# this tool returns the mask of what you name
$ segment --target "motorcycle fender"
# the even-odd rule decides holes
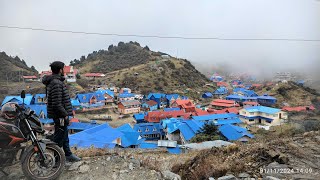
[[[38,142],[43,143],[47,145],[54,145],[58,144],[48,139],[42,139]]]

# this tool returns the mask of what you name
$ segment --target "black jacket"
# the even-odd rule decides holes
[[[72,107],[70,97],[67,89],[66,86],[63,81],[66,79],[63,76],[59,75],[49,75],[51,76],[46,76],[42,78],[42,83],[46,85],[47,97],[47,117],[50,118],[56,119],[57,118],[63,118],[67,116],[72,116]]]

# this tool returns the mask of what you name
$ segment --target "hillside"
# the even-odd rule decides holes
[[[292,106],[304,106],[314,104],[314,103],[319,101],[319,97],[320,97],[316,90],[306,87],[300,86],[293,82],[290,82],[286,83],[280,83],[275,86],[270,90],[268,91],[265,89],[257,92],[260,94],[267,93],[272,96],[276,97],[278,102],[277,102],[276,106],[278,107],[282,107],[286,104]]]
[[[83,56],[78,60],[76,59],[70,62],[70,65],[73,65],[79,69],[81,73],[90,72],[97,72],[106,73],[121,69],[126,68],[145,63],[152,59],[151,52],[148,47],[142,48],[139,43],[133,42],[127,43],[119,42],[117,46],[110,45],[107,50],[103,50],[95,51],[87,55],[87,57]]]
[[[25,61],[20,59],[18,56],[14,57],[9,56],[4,52],[0,52],[0,81],[7,81],[7,77],[9,82],[18,82],[19,80],[19,75],[31,75],[38,74],[37,70],[32,66],[33,67],[28,67]]]
[[[209,91],[213,91],[215,87],[206,87],[205,84],[209,83],[206,77],[202,74],[187,60],[174,58],[169,56],[163,57],[164,53],[150,51],[148,47],[142,48],[136,43],[128,43],[124,44],[121,43],[117,46],[112,46],[108,51],[102,50],[96,53],[89,54],[85,60],[71,62],[72,65],[75,62],[81,73],[88,72],[101,72],[106,73],[106,77],[96,80],[96,84],[107,84],[105,85],[113,84],[120,87],[127,87],[137,92],[145,94],[152,92],[180,93],[195,98],[199,98],[202,92]]]

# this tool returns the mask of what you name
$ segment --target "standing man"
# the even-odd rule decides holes
[[[43,77],[42,83],[46,85],[47,101],[47,113],[48,118],[53,118],[54,122],[55,131],[53,137],[53,141],[57,143],[61,147],[63,147],[67,161],[80,161],[81,159],[72,153],[69,146],[68,130],[69,120],[69,116],[72,116],[72,107],[70,97],[68,91],[64,82],[65,79],[63,70],[65,65],[64,62],[56,61],[50,64],[52,75]]]

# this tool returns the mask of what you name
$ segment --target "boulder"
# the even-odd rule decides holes
[[[81,167],[80,165],[79,172],[82,173],[86,173],[90,170],[90,166],[86,165],[82,165]]]
[[[237,180],[237,178],[233,175],[226,175],[228,176],[219,177],[218,180]]]
[[[162,174],[164,179],[167,180],[181,180],[181,177],[178,175],[172,172],[168,171],[163,171]]]
[[[247,173],[241,173],[237,176],[240,178],[249,178],[251,176]]]

